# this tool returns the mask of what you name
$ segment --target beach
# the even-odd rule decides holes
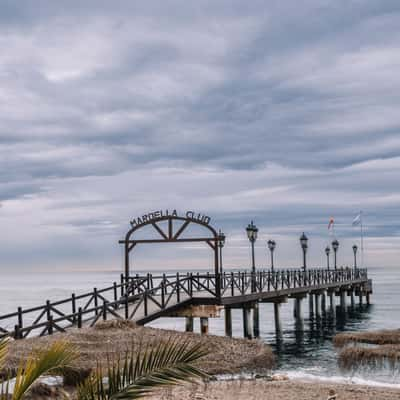
[[[171,399],[190,400],[327,400],[331,392],[336,394],[335,400],[398,400],[400,397],[400,389],[378,388],[369,386],[334,384],[329,384],[305,381],[268,381],[264,379],[256,379],[254,380],[243,380],[224,382],[219,382],[197,383],[193,384],[166,390],[150,397],[150,399],[157,400],[167,400]]]
[[[116,358],[132,347],[140,349],[170,340],[178,340],[204,344],[209,354],[197,364],[210,375],[210,379],[203,381],[197,381],[179,386],[158,391],[149,399],[158,400],[178,399],[185,400],[204,400],[208,399],[221,400],[250,400],[254,399],[277,400],[327,400],[331,395],[334,400],[392,400],[400,398],[400,389],[337,383],[312,380],[290,379],[284,374],[274,372],[274,356],[270,347],[261,341],[231,338],[209,335],[202,336],[194,333],[185,333],[137,326],[132,323],[124,321],[110,321],[100,323],[93,328],[71,329],[66,333],[11,342],[7,365],[10,368],[16,368],[21,359],[25,359],[33,349],[43,349],[56,340],[67,340],[80,354],[79,360],[73,366],[79,371],[81,377],[87,376],[96,366],[98,362],[105,364],[108,358]],[[42,391],[40,395],[32,395],[30,399],[59,398],[53,394],[49,397],[44,397]],[[71,386],[65,388],[73,399],[75,389]]]

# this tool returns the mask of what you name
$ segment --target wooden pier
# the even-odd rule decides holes
[[[44,335],[62,332],[71,327],[93,326],[98,320],[117,319],[129,319],[141,326],[162,317],[186,317],[186,331],[193,331],[193,318],[200,318],[201,333],[208,334],[208,318],[218,317],[224,309],[225,334],[232,337],[232,309],[241,309],[243,314],[243,336],[250,338],[259,336],[261,320],[259,313],[259,303],[273,303],[275,327],[278,335],[282,330],[281,305],[293,299],[293,313],[298,329],[303,327],[304,301],[308,296],[309,316],[318,319],[329,313],[336,315],[336,296],[340,300],[339,312],[345,313],[347,309],[347,299],[350,298],[350,306],[355,307],[355,297],[358,296],[360,305],[364,301],[369,304],[372,284],[365,269],[356,268],[336,269],[306,269],[305,262],[302,269],[270,270],[255,268],[254,261],[252,270],[234,271],[222,271],[220,242],[222,237],[209,223],[210,217],[189,211],[182,217],[178,216],[175,210],[171,213],[166,210],[153,212],[131,221],[131,228],[120,243],[124,245],[125,255],[125,274],[110,287],[100,289],[95,288],[89,293],[77,295],[73,294],[67,299],[54,302],[47,300],[43,305],[26,309],[19,307],[16,312],[0,316],[0,337],[9,336],[19,339],[34,335]],[[212,273],[178,273],[171,275],[131,275],[130,252],[138,245],[153,243],[175,243],[202,242],[209,246],[213,252],[214,266]],[[157,237],[148,239],[135,236],[137,231],[145,227],[151,228]],[[194,235],[187,232],[192,225],[208,232]]]
[[[41,306],[25,309],[19,308],[16,312],[0,316],[0,336],[11,336],[18,340],[33,335],[44,335],[62,332],[71,327],[93,326],[98,320],[117,319],[129,319],[142,326],[161,317],[186,317],[186,331],[193,331],[193,318],[200,318],[202,333],[208,333],[208,317],[219,317],[219,312],[224,309],[226,335],[232,336],[232,309],[243,309],[243,330],[245,338],[258,337],[262,320],[259,315],[258,307],[261,302],[273,303],[275,326],[278,334],[282,329],[280,314],[280,305],[293,299],[294,316],[299,327],[303,325],[303,300],[309,297],[309,315],[319,318],[327,311],[327,296],[330,300],[329,307],[331,311],[335,310],[335,297],[340,299],[339,311],[345,312],[348,306],[354,306],[353,297],[358,296],[360,302],[368,303],[372,292],[371,284],[366,269],[345,269],[333,270],[316,269],[307,271],[299,270],[280,270],[273,272],[263,270],[253,274],[247,271],[225,272],[221,275],[194,273],[155,276],[151,274],[126,278],[121,275],[121,282],[102,289],[95,288],[92,292],[81,295],[72,294],[70,298],[54,302],[47,301]],[[221,290],[220,296],[216,291],[219,286]]]

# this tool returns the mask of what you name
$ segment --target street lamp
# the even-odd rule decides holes
[[[224,247],[225,243],[225,234],[219,230],[218,238],[219,256],[220,272],[221,276],[223,271],[222,264],[222,248]]]
[[[300,238],[300,242],[303,252],[303,270],[306,271],[306,254],[308,247],[308,239],[304,232],[303,232]]]
[[[325,251],[327,258],[327,268],[328,270],[330,269],[329,262],[330,248],[328,245],[325,249]]]
[[[258,228],[253,224],[252,220],[251,223],[247,226],[246,230],[248,238],[251,244],[252,252],[252,288],[251,286],[252,292],[255,292],[256,287],[255,286],[255,261],[254,244],[257,238]]]
[[[270,251],[271,257],[271,272],[274,272],[274,263],[273,254],[276,246],[276,242],[273,240],[269,240],[267,243]]]
[[[358,248],[357,245],[354,244],[352,247],[354,254],[354,268],[356,271],[357,267],[357,252]]]
[[[334,251],[334,265],[335,271],[337,268],[337,251],[339,247],[339,243],[337,239],[336,239],[332,241],[332,247]]]

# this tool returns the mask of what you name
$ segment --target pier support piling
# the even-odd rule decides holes
[[[321,293],[321,311],[323,316],[326,316],[327,307],[326,306],[326,292],[324,289]]]
[[[340,295],[340,307],[342,312],[345,312],[346,310],[346,292],[345,290],[341,290]]]
[[[303,298],[301,297],[296,297],[295,300],[294,306],[295,312],[296,330],[303,330],[304,326],[304,322],[302,308],[302,302]]]
[[[244,307],[243,310],[243,333],[244,337],[250,339],[252,338],[251,331],[251,309],[246,307]]]
[[[351,304],[351,308],[354,309],[355,305],[355,297],[354,290],[353,287],[350,291],[350,298]]]
[[[185,317],[185,331],[188,332],[193,332],[194,325],[194,321],[193,317],[187,316],[189,317]]]
[[[366,303],[369,307],[370,303],[370,294],[371,293],[367,292],[366,297]]]
[[[313,294],[310,293],[309,296],[309,317],[312,318],[314,314],[314,299]]]
[[[260,303],[256,302],[253,307],[253,335],[256,339],[257,338],[260,336],[259,319],[259,304]]]
[[[320,295],[321,294],[317,293],[315,295],[315,310],[316,318],[321,318],[321,311],[320,304],[321,306],[320,299]]]
[[[208,322],[209,322],[207,317],[200,317],[200,322],[201,334],[203,335],[207,335],[209,331],[209,326]]]
[[[232,337],[232,312],[231,308],[227,307],[225,307],[225,335],[229,337]]]
[[[275,328],[277,335],[281,335],[282,331],[282,327],[281,323],[280,312],[281,303],[277,302],[275,302],[274,305],[274,314]]]

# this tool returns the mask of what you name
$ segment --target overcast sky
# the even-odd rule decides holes
[[[0,0],[0,220],[2,232],[0,243],[0,268],[51,268],[121,269],[121,250],[117,242],[125,234],[132,218],[157,209],[195,210],[210,216],[212,225],[226,232],[225,265],[244,266],[249,263],[249,248],[244,229],[252,218],[260,229],[256,252],[258,265],[267,264],[266,240],[273,238],[277,241],[276,258],[279,266],[301,265],[300,235],[304,230],[310,238],[309,264],[317,266],[325,263],[324,248],[330,239],[326,225],[333,215],[340,247],[339,264],[352,264],[352,244],[358,241],[359,230],[350,226],[359,209],[365,212],[365,259],[367,265],[397,265],[399,257],[400,147],[400,1],[221,1],[29,1]],[[135,267],[210,266],[210,248],[199,246],[163,246],[139,249],[135,256]]]

